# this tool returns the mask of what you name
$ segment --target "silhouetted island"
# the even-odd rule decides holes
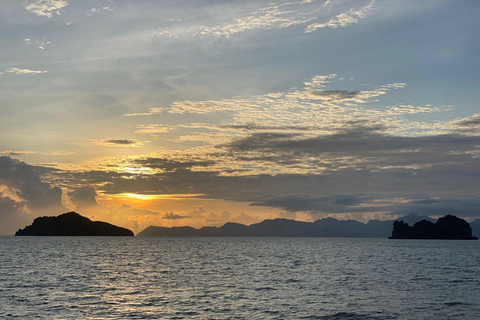
[[[104,222],[98,221],[93,221],[75,212],[68,212],[55,217],[40,217],[35,219],[31,225],[17,231],[15,236],[134,236],[134,233],[130,230]]]
[[[453,215],[446,215],[445,217],[439,218],[437,222],[435,223],[425,220],[420,221],[411,226],[402,221],[394,221],[392,235],[389,239],[441,239],[464,240],[477,240],[478,237],[472,236],[472,228],[468,222]]]
[[[186,226],[182,227],[163,227],[151,226],[140,232],[137,236],[214,236],[261,237],[345,237],[386,238],[390,236],[394,220],[383,221],[377,220],[371,220],[366,223],[353,220],[339,220],[329,217],[312,222],[307,222],[285,219],[280,219],[266,220],[249,226],[237,223],[227,223],[220,227],[205,227],[198,229]],[[410,214],[398,220],[412,221],[415,222],[425,219],[436,220],[425,216],[419,216],[414,214]]]

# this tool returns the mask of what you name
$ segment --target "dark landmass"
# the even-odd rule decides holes
[[[55,217],[40,217],[35,219],[31,225],[17,231],[15,236],[134,236],[133,232],[125,228],[119,227],[105,222],[93,221],[75,212],[69,212]]]
[[[252,237],[256,236],[261,237],[351,237],[386,238],[391,235],[392,227],[394,220],[383,221],[377,220],[371,220],[367,223],[363,223],[353,220],[339,220],[332,218],[324,218],[311,223],[285,219],[266,220],[249,226],[237,223],[227,223],[221,227],[205,227],[198,229],[190,227],[161,227],[151,226],[140,232],[137,236],[225,236]],[[419,221],[426,217],[410,214],[402,219],[406,219],[409,221]]]
[[[436,223],[426,220],[419,221],[412,226],[402,221],[394,221],[393,228],[391,239],[440,239],[473,240],[477,240],[478,237],[472,237],[472,228],[468,222],[453,215],[446,215],[445,217],[439,218]]]

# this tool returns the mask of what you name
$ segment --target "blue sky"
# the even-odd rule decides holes
[[[0,185],[6,234],[37,215],[70,209],[139,230],[148,225],[219,225],[229,220],[247,223],[280,216],[309,221],[330,215],[340,218],[383,219],[410,212],[434,215],[452,213],[472,219],[480,202],[478,161],[480,140],[479,90],[480,48],[478,43],[480,4],[475,1],[233,1],[137,1],[9,0],[2,3],[0,19],[0,151],[4,154]],[[23,186],[31,180],[38,184],[37,192],[52,201],[37,203]]]

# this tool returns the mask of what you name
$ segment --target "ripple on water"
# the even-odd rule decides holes
[[[4,316],[14,319],[121,319],[357,319],[361,320],[402,319],[475,319],[480,312],[478,286],[480,282],[480,242],[416,241],[400,242],[383,239],[267,238],[30,238],[0,237],[0,305]]]

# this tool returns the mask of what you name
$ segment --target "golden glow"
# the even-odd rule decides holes
[[[187,199],[196,198],[200,196],[202,196],[202,194],[156,194],[152,195],[129,193],[120,193],[122,194],[110,195],[111,198],[124,199],[146,200],[144,201],[152,200],[162,200],[166,199],[170,200],[177,199]]]

